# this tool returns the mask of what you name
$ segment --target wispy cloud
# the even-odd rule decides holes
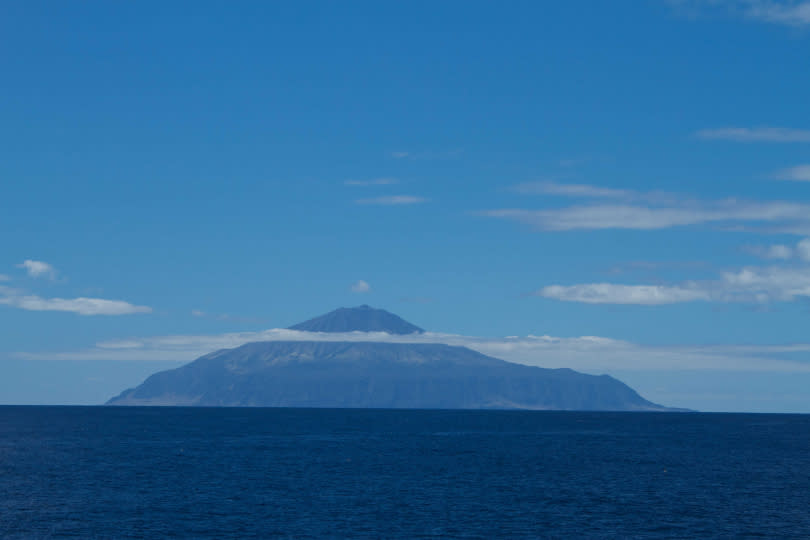
[[[371,286],[365,280],[359,280],[352,284],[350,289],[354,293],[366,293],[371,290]]]
[[[659,305],[698,301],[755,303],[790,302],[800,298],[810,297],[810,266],[794,266],[745,267],[737,271],[723,272],[718,279],[690,281],[672,285],[593,283],[569,285],[552,285],[544,287],[534,294],[562,301],[597,304]],[[802,247],[810,252],[810,244]]]
[[[25,269],[29,276],[35,278],[46,278],[52,280],[56,279],[57,273],[56,269],[51,265],[45,262],[33,260],[26,260],[16,267]]]
[[[429,202],[429,199],[420,196],[402,195],[397,195],[393,196],[385,196],[369,198],[357,199],[355,202],[362,205],[408,205],[419,204]]]
[[[452,150],[438,151],[420,151],[416,152],[410,151],[398,151],[390,152],[389,156],[394,159],[403,160],[440,160],[457,158],[464,153],[463,149],[450,149]]]
[[[537,182],[531,182],[521,183],[511,187],[512,191],[523,194],[534,194],[555,195],[573,197],[596,198],[629,198],[633,196],[634,192],[627,190],[607,188],[583,184],[563,184],[551,181],[541,181]]]
[[[810,262],[810,239],[804,239],[798,243],[794,251],[797,257],[806,262]]]
[[[123,349],[139,349],[144,347],[143,342],[136,340],[112,340],[114,341],[109,341],[97,343],[95,347],[102,349],[122,350]]]
[[[213,351],[259,341],[379,342],[398,343],[439,343],[466,347],[507,361],[550,368],[568,368],[597,373],[631,370],[704,370],[794,372],[810,372],[810,362],[795,360],[795,354],[810,353],[810,344],[759,346],[699,346],[665,347],[645,346],[626,341],[594,336],[568,337],[537,336],[489,338],[428,332],[423,334],[393,335],[382,332],[318,333],[275,328],[258,332],[247,332],[212,335],[175,335],[105,341],[85,350],[56,353],[16,353],[18,357],[33,360],[181,361],[186,362]]]
[[[766,22],[775,23],[798,27],[810,25],[810,2],[805,1],[787,0],[746,0],[747,8],[746,15],[750,18],[761,20]]]
[[[536,293],[537,295],[564,301],[594,304],[620,304],[655,305],[670,304],[700,300],[710,300],[710,295],[705,291],[695,288],[676,286],[646,285],[626,285],[606,283],[592,283],[567,286],[554,285],[545,287]]]
[[[789,260],[794,256],[794,251],[792,247],[781,244],[774,244],[776,245],[764,246],[749,246],[744,249],[755,256],[756,256],[766,259]]]
[[[810,25],[810,3],[806,0],[669,0],[669,3],[683,10],[692,15],[699,15],[707,11],[724,10],[726,13],[757,21],[795,27],[802,27]]]
[[[725,140],[739,142],[761,142],[784,143],[806,143],[810,142],[810,130],[779,127],[758,127],[754,128],[736,127],[725,127],[727,128],[705,129],[697,132],[696,136],[703,139],[712,140]]]
[[[122,315],[142,313],[149,313],[153,310],[147,306],[135,305],[125,301],[88,297],[66,298],[46,298],[20,289],[0,285],[0,305],[8,306],[29,311],[52,311],[73,313],[86,316],[93,315]],[[28,275],[33,278],[45,278],[51,280],[56,280],[58,273],[53,266],[45,262],[33,260],[26,260],[16,267],[25,269]],[[9,281],[8,276],[0,275],[0,281]]]
[[[143,313],[149,313],[153,310],[149,307],[134,305],[124,301],[82,297],[70,299],[54,298],[43,298],[37,295],[19,294],[15,291],[0,289],[0,305],[5,305],[29,311],[51,311],[68,312],[86,316],[93,315],[123,315]]]
[[[494,209],[477,212],[480,216],[512,220],[529,225],[539,230],[556,231],[612,229],[654,230],[686,226],[711,225],[731,230],[748,226],[752,224],[767,225],[783,233],[802,234],[803,227],[810,227],[810,204],[781,201],[749,201],[732,198],[712,201],[702,201],[673,193],[657,191],[643,192],[578,184],[569,185],[546,182],[527,184],[519,184],[512,189],[521,193],[541,193],[586,199],[587,203],[570,206],[539,209],[511,208]]]
[[[793,246],[781,244],[776,244],[768,246],[748,246],[744,249],[752,254],[765,259],[773,259],[784,260],[797,259],[810,262],[810,237],[800,241]]]
[[[638,260],[614,264],[607,269],[605,273],[612,274],[645,273],[652,275],[659,271],[668,269],[671,270],[704,270],[711,266],[709,262],[705,261],[659,261]]]
[[[343,183],[348,186],[371,186],[390,185],[394,185],[399,183],[398,179],[392,178],[376,178],[378,179],[364,180],[347,180]]]
[[[805,181],[810,182],[810,164],[805,165],[801,165],[779,171],[773,177],[780,180],[797,181]]]
[[[761,302],[780,301],[787,302],[792,301],[799,297],[810,297],[810,268],[804,267],[773,267],[748,267],[736,272],[727,272],[723,274],[714,294],[716,300],[724,301]]]
[[[551,181],[521,183],[510,187],[511,191],[527,195],[544,195],[586,199],[600,199],[617,200],[625,202],[645,202],[653,204],[662,204],[682,202],[688,200],[679,194],[663,191],[655,191],[643,192],[627,189],[619,189],[587,184],[570,184]]]
[[[481,216],[517,221],[541,230],[556,231],[614,229],[656,230],[675,227],[711,224],[730,225],[752,222],[784,224],[810,224],[810,204],[777,201],[771,202],[758,202],[730,199],[725,201],[707,202],[684,202],[677,206],[673,205],[660,207],[613,204],[605,205],[593,204],[541,210],[513,209],[498,209],[479,212]]]
[[[4,274],[0,274],[0,282],[6,282],[11,280],[10,276]]]

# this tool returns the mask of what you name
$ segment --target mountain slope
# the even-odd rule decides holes
[[[259,342],[208,354],[182,367],[152,375],[141,385],[110,400],[109,405],[174,405],[219,406],[422,408],[501,408],[579,410],[668,410],[644,399],[626,385],[611,377],[586,375],[567,369],[546,369],[505,362],[462,347],[434,344],[411,344],[355,342]]]

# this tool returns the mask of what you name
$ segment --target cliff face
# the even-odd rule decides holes
[[[445,345],[354,342],[259,342],[206,355],[180,368],[154,374],[138,387],[126,391],[109,401],[110,405],[270,406],[281,407],[452,408],[478,409],[489,408],[571,410],[668,410],[644,399],[626,385],[611,377],[586,375],[567,369],[546,369],[516,364],[489,357],[466,348]]]

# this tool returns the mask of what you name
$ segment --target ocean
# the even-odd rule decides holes
[[[319,409],[48,407],[0,407],[0,537],[5,538],[532,538],[653,538],[810,537],[810,415]]]

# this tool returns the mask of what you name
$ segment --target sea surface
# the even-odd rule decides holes
[[[0,538],[327,538],[720,538],[743,537],[810,538],[810,415],[370,410],[60,407],[0,407]]]

